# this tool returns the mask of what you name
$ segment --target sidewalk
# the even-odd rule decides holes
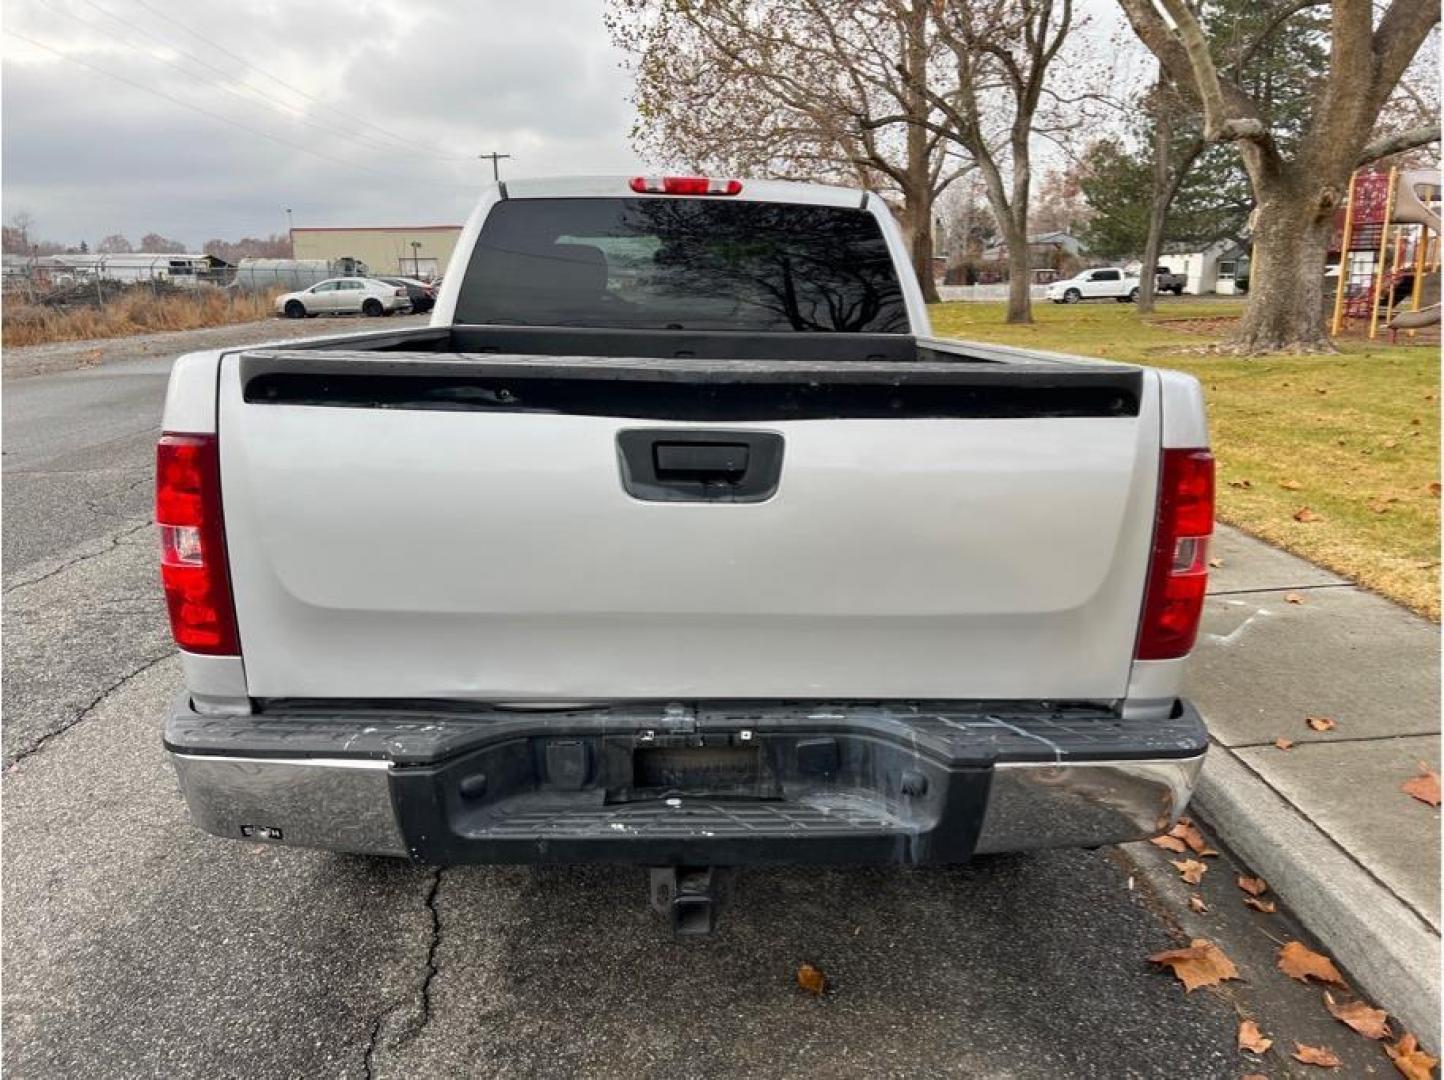
[[[1440,1045],[1440,813],[1399,790],[1424,761],[1437,771],[1440,759],[1439,630],[1433,624],[1343,579],[1231,529],[1221,528],[1215,540],[1210,596],[1187,690],[1207,720],[1214,741],[1194,803],[1197,810],[1328,948],[1367,994],[1433,1049]],[[1337,727],[1321,734],[1306,726],[1306,716],[1329,717]],[[1280,736],[1296,744],[1286,752],[1273,745]]]

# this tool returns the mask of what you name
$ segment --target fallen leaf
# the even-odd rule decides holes
[[[1438,1059],[1425,1054],[1418,1046],[1416,1037],[1411,1034],[1404,1034],[1396,1045],[1384,1044],[1384,1048],[1398,1071],[1409,1080],[1432,1080],[1432,1070],[1439,1063]]]
[[[1181,840],[1196,854],[1200,856],[1209,855],[1217,855],[1217,852],[1209,847],[1203,835],[1189,819],[1185,818],[1179,821],[1170,832],[1168,836]]]
[[[1171,864],[1180,871],[1183,881],[1189,884],[1199,884],[1207,869],[1207,865],[1199,861],[1189,859],[1185,860],[1171,860]]]
[[[1412,418],[1410,422],[1412,426],[1420,426],[1422,423],[1421,419],[1417,417]]]
[[[1217,985],[1223,981],[1238,978],[1237,969],[1225,954],[1215,945],[1205,939],[1193,939],[1189,948],[1171,950],[1151,955],[1148,961],[1170,967],[1188,993],[1199,987]]]
[[[1205,913],[1209,910],[1202,897],[1198,894],[1191,894],[1188,899],[1188,905],[1190,909],[1197,913]]]
[[[1276,739],[1274,744],[1279,750],[1284,751],[1290,750],[1294,745],[1294,741],[1281,737]]]
[[[1296,491],[1302,489],[1304,485],[1296,480],[1284,480],[1279,483],[1279,487],[1285,490]]]
[[[811,964],[803,963],[798,967],[796,975],[798,986],[816,996],[821,996],[826,989],[827,983],[826,978],[820,970]]]
[[[1326,732],[1332,730],[1336,727],[1335,721],[1330,718],[1321,716],[1309,716],[1305,718],[1307,726],[1317,732]]]
[[[1342,1061],[1329,1049],[1325,1047],[1312,1047],[1295,1041],[1295,1049],[1292,1055],[1295,1059],[1305,1064],[1329,1068],[1335,1068],[1342,1065]]]
[[[1391,449],[1397,447],[1398,443],[1397,439],[1390,438],[1384,440],[1382,444],[1384,448],[1388,448]]]
[[[1300,942],[1292,941],[1280,948],[1277,963],[1279,968],[1291,978],[1304,982],[1312,979],[1318,982],[1341,986],[1346,985],[1340,973],[1329,958],[1310,949]]]
[[[1243,898],[1243,902],[1246,906],[1267,914],[1271,914],[1276,912],[1276,903],[1272,900],[1261,899],[1253,896],[1247,896]]]
[[[1390,503],[1385,500],[1374,500],[1367,504],[1368,509],[1377,514],[1387,513],[1390,508]]]
[[[1324,520],[1323,516],[1315,512],[1307,506],[1303,506],[1297,511],[1293,515],[1294,520],[1304,523],[1312,523]]]
[[[1180,839],[1171,835],[1164,835],[1151,838],[1150,842],[1159,847],[1172,852],[1181,854],[1187,851],[1187,845]]]
[[[1441,486],[1440,482],[1431,482],[1428,486],[1429,493],[1437,497],[1441,494]]]
[[[1209,566],[1212,568],[1221,568],[1224,564],[1224,560],[1220,558],[1213,558],[1209,560]]]
[[[1332,1016],[1366,1038],[1379,1040],[1392,1035],[1387,1022],[1387,1014],[1384,1010],[1371,1007],[1365,1001],[1356,1001],[1339,1004],[1328,991],[1324,992],[1324,1001],[1327,1009]]]
[[[1295,592],[1291,592],[1286,595],[1285,599],[1287,603],[1298,605],[1301,605],[1306,601],[1302,594]]]
[[[1422,774],[1405,782],[1401,789],[1410,796],[1433,807],[1438,807],[1441,801],[1440,782],[1439,774],[1430,768],[1427,763],[1420,761],[1419,766]]]
[[[1229,481],[1229,487],[1244,489],[1250,489],[1252,485],[1251,481],[1247,479]]]
[[[1260,896],[1269,889],[1264,879],[1255,877],[1249,877],[1240,875],[1237,879],[1238,888],[1252,896]]]
[[[1255,1021],[1245,1019],[1240,1022],[1237,1037],[1238,1048],[1259,1055],[1265,1054],[1273,1044],[1273,1040],[1264,1036]]]

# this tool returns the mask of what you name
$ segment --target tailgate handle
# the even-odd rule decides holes
[[[771,432],[683,430],[648,428],[624,430],[617,434],[618,455],[623,489],[632,497],[646,501],[759,502],[771,497],[778,488],[783,452],[783,436]]]
[[[748,467],[749,447],[741,443],[690,443],[656,442],[653,448],[655,474],[659,480],[710,480],[734,483],[744,475]]]

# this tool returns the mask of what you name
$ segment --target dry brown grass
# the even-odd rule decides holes
[[[153,332],[197,329],[260,320],[272,315],[272,294],[232,292],[211,288],[153,294],[148,287],[139,285],[108,301],[103,309],[92,306],[51,307],[6,300],[0,327],[0,339],[7,348],[67,341],[122,337]]]

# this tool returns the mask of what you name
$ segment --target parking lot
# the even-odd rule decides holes
[[[1190,994],[1146,957],[1205,932],[1164,852],[1149,845],[992,858],[966,867],[923,870],[788,869],[742,873],[717,935],[700,943],[677,943],[645,904],[643,871],[631,868],[430,867],[221,841],[191,828],[159,742],[161,719],[181,684],[156,581],[154,536],[148,524],[153,447],[170,356],[194,345],[183,334],[146,352],[113,352],[99,365],[5,382],[4,973],[6,1017],[4,1068],[13,1078],[100,1075],[315,1076],[865,1076],[936,1074],[997,1077],[1287,1076],[1315,1073],[1286,1057],[1293,1040],[1333,1046],[1354,1076],[1384,1060],[1318,1008],[1318,989],[1290,982],[1273,965],[1277,941],[1298,934],[1285,915],[1261,928],[1241,905],[1228,853],[1214,859],[1200,892],[1214,913],[1205,931],[1236,963],[1243,980]],[[1241,1015],[1280,1035],[1278,1048],[1262,1064],[1235,1046]],[[821,998],[798,989],[796,967],[814,963],[830,981]]]

